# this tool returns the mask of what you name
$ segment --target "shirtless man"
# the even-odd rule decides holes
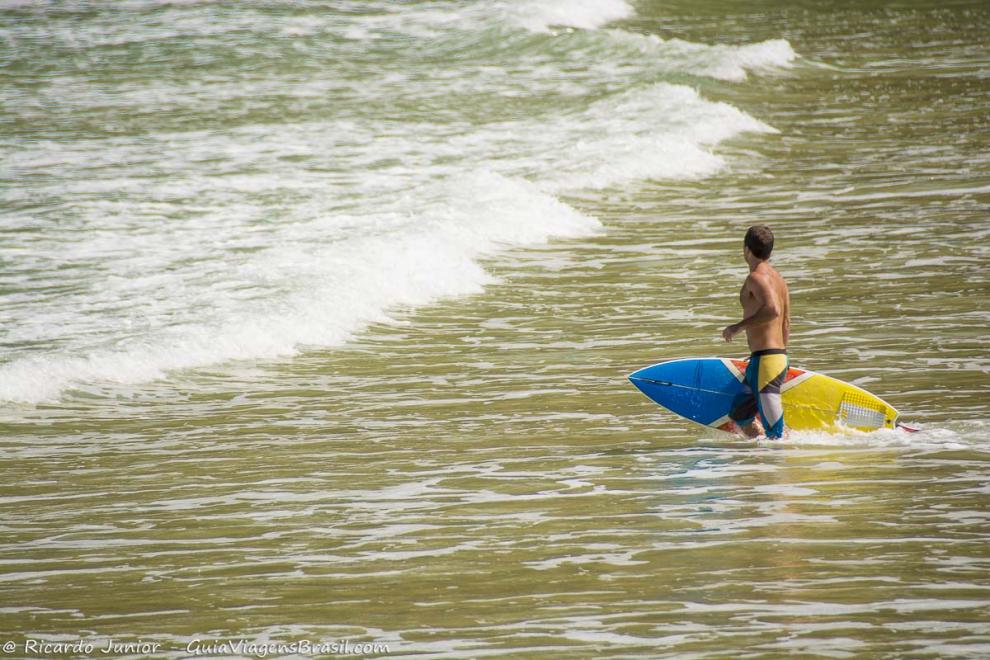
[[[790,327],[788,287],[782,276],[768,261],[773,247],[774,238],[770,229],[762,225],[749,227],[744,240],[744,256],[750,271],[740,292],[740,300],[743,310],[743,321],[725,327],[721,335],[729,343],[740,331],[745,330],[751,355],[745,376],[745,394],[735,402],[730,417],[742,432],[751,438],[765,432],[768,438],[779,439],[784,435],[784,424],[781,389],[789,363],[786,351]],[[758,413],[762,429],[756,420]]]

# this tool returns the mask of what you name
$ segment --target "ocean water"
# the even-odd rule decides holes
[[[186,655],[190,640],[387,642],[390,654],[421,657],[768,656],[784,654],[984,656],[990,652],[990,331],[990,9],[982,2],[837,3],[556,1],[422,2],[0,2],[0,530],[0,640],[153,640],[167,657]],[[745,442],[688,425],[645,400],[624,376],[662,358],[746,353],[720,340],[721,328],[738,318],[742,233],[757,222],[777,233],[775,263],[791,284],[793,314],[791,363],[857,383],[890,401],[921,433],[795,434],[783,444]]]

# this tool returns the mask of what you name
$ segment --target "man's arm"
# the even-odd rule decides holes
[[[754,298],[760,305],[752,315],[735,324],[726,327],[723,331],[722,335],[726,342],[730,342],[734,336],[743,330],[750,327],[763,324],[773,320],[780,316],[781,308],[776,298],[776,294],[768,279],[751,273],[748,277],[746,285]]]

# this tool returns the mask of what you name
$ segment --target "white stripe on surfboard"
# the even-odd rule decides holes
[[[745,374],[739,370],[737,366],[733,363],[732,359],[728,358],[721,358],[721,361],[726,368],[740,381],[738,382],[744,382]]]
[[[707,425],[714,428],[719,428],[724,424],[732,420],[731,419],[728,414],[727,414],[712,422]]]
[[[798,385],[808,379],[818,374],[816,372],[806,371],[805,372],[788,381],[785,381],[781,388],[781,394]]]

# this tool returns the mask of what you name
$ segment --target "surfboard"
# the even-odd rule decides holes
[[[646,396],[667,410],[699,424],[732,433],[737,429],[728,414],[744,394],[744,375],[749,361],[729,358],[690,358],[666,361],[638,370],[628,377]],[[850,428],[865,431],[897,427],[898,412],[886,402],[860,387],[816,372],[789,367],[781,391],[785,424],[790,429],[835,432]]]

